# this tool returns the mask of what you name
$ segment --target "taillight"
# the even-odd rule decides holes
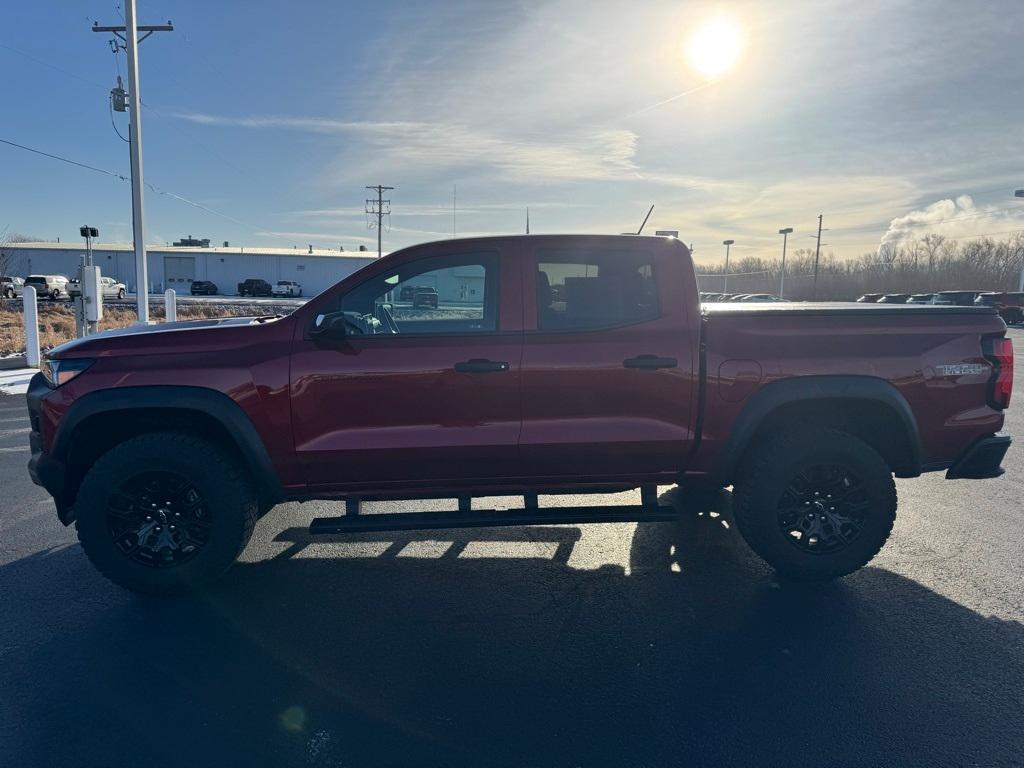
[[[986,337],[983,341],[983,347],[985,358],[992,363],[993,369],[988,388],[988,404],[993,408],[999,410],[1005,409],[1009,406],[1013,383],[1013,370],[1014,360],[1012,340],[1005,337]]]

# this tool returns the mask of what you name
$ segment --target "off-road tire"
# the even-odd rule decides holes
[[[739,477],[734,487],[733,512],[739,531],[752,549],[781,575],[793,579],[815,581],[831,580],[852,573],[871,561],[888,539],[895,520],[897,496],[891,470],[883,458],[869,445],[849,433],[829,428],[794,428],[759,443],[746,456]],[[847,465],[860,480],[870,504],[858,536],[840,550],[832,553],[810,553],[803,551],[790,540],[780,526],[778,506],[793,478],[809,468],[831,463]]]
[[[153,432],[130,438],[104,454],[85,475],[74,505],[78,538],[88,558],[104,576],[126,589],[145,594],[168,594],[192,591],[210,584],[228,570],[249,541],[258,516],[259,505],[252,481],[240,463],[227,451],[200,437],[178,432]],[[108,528],[107,507],[115,488],[132,476],[154,471],[174,472],[186,477],[194,484],[208,504],[212,521],[209,539],[192,560],[171,567],[151,567],[132,560],[116,546]]]

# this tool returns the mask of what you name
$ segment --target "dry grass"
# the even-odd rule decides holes
[[[75,322],[71,306],[67,304],[39,303],[40,340],[42,349],[47,350],[75,337]],[[177,311],[179,320],[258,315],[291,310],[259,304],[247,304],[179,303]],[[0,307],[0,356],[25,352],[25,344],[21,300],[4,302]],[[125,327],[135,322],[138,315],[133,307],[105,307],[101,330]],[[151,310],[151,320],[164,320],[164,306],[152,305]]]

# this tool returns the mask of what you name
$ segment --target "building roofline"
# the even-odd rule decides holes
[[[292,248],[231,246],[227,247],[219,246],[204,247],[200,246],[169,246],[153,245],[146,248],[148,253],[177,254],[261,255],[302,256],[344,258],[377,259],[375,251],[341,251],[334,249],[314,248],[310,254],[308,248]],[[7,244],[4,248],[10,250],[64,250],[84,253],[86,249],[84,243],[70,242],[21,242]],[[134,246],[129,243],[93,243],[93,250],[107,252],[134,252]]]

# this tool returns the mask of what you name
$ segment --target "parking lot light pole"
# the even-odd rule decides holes
[[[1020,276],[1019,275],[1018,289],[1017,287],[1018,292],[1024,292],[1024,264],[1022,264]],[[1019,198],[1024,199],[1024,188],[1015,190],[1014,194],[1015,198]]]
[[[784,285],[785,275],[786,251],[788,235],[794,231],[792,227],[787,227],[777,231],[784,236],[782,255],[782,266],[781,271],[779,297],[780,299],[784,298]]]
[[[723,294],[728,292],[727,290],[728,286],[729,258],[731,245],[735,243],[735,240],[731,239],[723,240],[723,244],[726,248],[725,269],[723,287]]]

